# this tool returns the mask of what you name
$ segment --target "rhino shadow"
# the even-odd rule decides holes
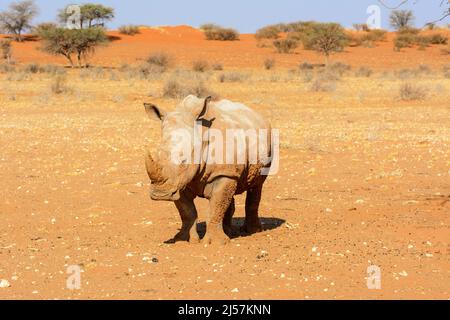
[[[272,218],[260,217],[260,219],[263,231],[268,231],[276,229],[283,225],[286,221],[282,219],[276,218]],[[243,237],[251,236],[252,235],[240,230],[244,223],[246,218],[233,218],[232,223],[234,229],[234,233],[230,238],[233,239]],[[197,224],[197,232],[202,239],[206,233],[206,222],[201,222]]]

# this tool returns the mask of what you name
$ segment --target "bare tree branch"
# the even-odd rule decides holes
[[[445,10],[442,17],[436,20],[426,23],[425,26],[428,26],[442,21],[448,17],[450,17],[450,3],[449,0],[440,0],[440,2],[439,7],[443,7],[447,3],[448,6],[449,4],[449,7],[445,9]],[[409,0],[403,0],[397,5],[393,7],[386,4],[384,0],[378,0],[379,3],[386,8],[390,10],[396,10],[398,9],[409,2],[411,1]],[[416,0],[412,3],[416,4],[419,0]]]

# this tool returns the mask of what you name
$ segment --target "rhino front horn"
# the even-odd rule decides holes
[[[150,152],[148,152],[146,159],[146,169],[150,179],[153,183],[153,181],[158,181],[161,177],[161,169],[159,165],[156,161],[154,161]]]

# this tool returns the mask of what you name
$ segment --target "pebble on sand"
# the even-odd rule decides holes
[[[4,280],[6,279],[1,279],[0,282],[0,288],[7,288],[11,286],[9,282],[10,281]]]

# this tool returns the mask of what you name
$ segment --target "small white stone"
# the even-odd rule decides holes
[[[236,293],[240,291],[239,290],[238,288],[233,288],[235,289],[231,290],[232,293]]]
[[[318,248],[317,247],[313,247],[312,250],[312,252],[316,252]]]
[[[1,279],[0,282],[0,288],[6,288],[10,287],[10,285],[9,281],[5,280],[6,279]]]
[[[404,277],[408,276],[408,273],[405,271],[403,271],[399,273],[399,275]]]

